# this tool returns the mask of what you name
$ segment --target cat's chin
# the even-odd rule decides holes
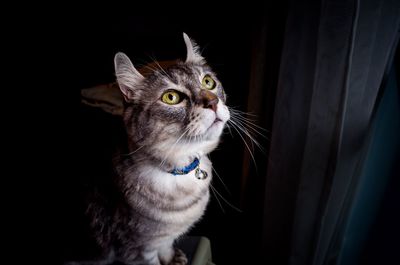
[[[208,140],[214,140],[218,141],[221,135],[224,128],[225,122],[217,118],[211,125],[207,130],[204,135],[205,136],[204,138]]]

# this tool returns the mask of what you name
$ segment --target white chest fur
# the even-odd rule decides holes
[[[190,226],[202,216],[209,199],[209,185],[212,178],[212,170],[211,161],[205,156],[200,158],[199,168],[207,172],[208,177],[204,179],[199,179],[195,177],[195,169],[184,175],[173,175],[158,168],[149,165],[139,168],[137,174],[138,180],[135,184],[135,192],[131,195],[132,205],[137,205],[139,211],[151,218],[165,223],[178,224],[183,226]]]

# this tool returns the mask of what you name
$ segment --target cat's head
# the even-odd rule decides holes
[[[139,73],[125,54],[119,52],[115,57],[115,67],[118,84],[125,99],[124,121],[127,128],[129,138],[138,147],[145,146],[150,155],[174,164],[184,164],[195,156],[206,154],[213,150],[217,145],[224,127],[230,116],[226,103],[226,96],[221,83],[200,54],[197,45],[184,33],[183,35],[187,50],[187,56],[185,61],[178,61],[174,64],[164,69],[160,67],[155,69],[146,77]]]

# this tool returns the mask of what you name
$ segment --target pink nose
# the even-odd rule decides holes
[[[205,90],[201,90],[200,94],[202,102],[204,108],[208,108],[213,110],[215,113],[217,110],[217,105],[219,101],[218,97],[213,93],[209,91]]]

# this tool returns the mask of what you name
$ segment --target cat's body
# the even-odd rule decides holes
[[[225,105],[225,94],[221,85],[214,74],[199,53],[194,43],[184,34],[187,51],[187,58],[185,62],[179,62],[165,69],[157,69],[152,73],[145,77],[140,74],[125,55],[120,53],[115,56],[115,64],[117,80],[126,102],[123,118],[126,130],[128,152],[117,155],[114,160],[115,177],[106,192],[98,190],[90,196],[87,212],[95,239],[102,250],[102,256],[97,260],[97,264],[107,264],[116,261],[129,265],[138,264],[158,265],[163,264],[186,264],[186,258],[182,252],[173,248],[173,241],[184,233],[201,218],[209,200],[209,185],[212,178],[212,165],[207,156],[218,144],[223,128],[230,117],[228,109]],[[83,262],[77,264],[96,264]]]
[[[172,259],[174,254],[172,244],[175,239],[186,232],[203,214],[209,199],[209,192],[208,187],[211,177],[204,179],[197,179],[194,170],[185,175],[175,176],[148,165],[135,167],[121,165],[118,173],[123,177],[116,190],[121,189],[125,191],[117,196],[114,193],[112,202],[109,197],[105,198],[100,194],[95,194],[87,212],[92,222],[92,227],[98,242],[105,251],[103,258],[118,260],[127,264],[134,264],[144,258],[151,264],[159,264],[154,259],[158,258],[163,264],[167,264]],[[200,162],[204,171],[211,172],[211,163],[207,157],[201,157]],[[146,174],[146,178],[138,177],[131,178],[127,176],[137,176],[132,172],[146,172],[155,171],[151,174]]]

